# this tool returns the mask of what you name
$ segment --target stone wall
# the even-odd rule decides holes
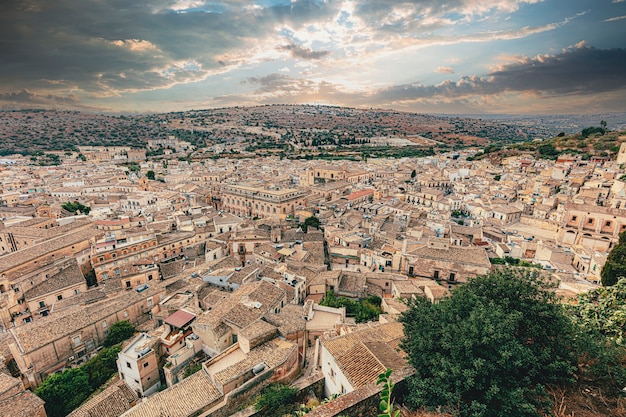
[[[554,232],[559,229],[559,225],[552,221],[539,219],[529,216],[522,215],[520,219],[520,223],[538,228],[545,230],[554,231]]]

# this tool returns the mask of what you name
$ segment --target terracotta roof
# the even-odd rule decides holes
[[[221,398],[222,394],[212,382],[210,377],[202,370],[167,389],[155,394],[123,414],[123,417],[154,417],[162,415],[172,417],[187,417],[191,415],[197,415],[203,409]]]
[[[46,280],[24,292],[24,297],[28,302],[36,298],[56,291],[86,283],[85,277],[75,260],[72,264]]]
[[[334,359],[343,374],[350,382],[354,389],[375,382],[379,374],[390,368],[397,370],[409,367],[398,345],[403,336],[403,323],[394,322],[371,327],[367,327],[349,334],[322,341],[322,345]]]
[[[38,410],[43,408],[44,401],[40,398],[30,391],[24,391],[10,398],[0,402],[0,414],[4,417],[30,417],[39,415]]]
[[[177,328],[181,328],[190,323],[194,318],[195,320],[196,315],[192,313],[182,309],[177,311],[165,319],[164,322],[172,326]]]
[[[137,396],[133,390],[124,383],[110,386],[100,393],[83,404],[66,417],[117,417],[130,409],[137,400]]]

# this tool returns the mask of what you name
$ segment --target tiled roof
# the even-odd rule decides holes
[[[4,417],[31,417],[38,414],[37,411],[41,409],[44,403],[43,400],[30,391],[24,391],[19,394],[1,402],[0,403],[0,414]]]
[[[195,322],[199,324],[207,324],[215,328],[226,320],[241,328],[246,326],[266,313],[268,309],[280,301],[284,296],[284,291],[265,281],[257,281],[241,286],[226,299],[213,307],[211,311],[199,317]]]
[[[177,328],[181,328],[186,325],[196,317],[196,315],[192,313],[182,309],[177,311],[165,319],[164,322],[172,326]]]
[[[12,388],[16,386],[21,385],[21,381],[19,379],[11,377],[11,376],[6,374],[2,372],[0,372],[0,399],[4,393],[8,391]]]
[[[279,331],[283,336],[287,336],[303,330],[305,329],[306,323],[304,316],[303,305],[287,304],[281,310],[278,314],[272,312],[265,315],[264,317],[267,322],[277,327]]]
[[[403,355],[398,346],[399,342],[403,336],[403,323],[394,322],[371,327],[367,327],[349,334],[322,341],[322,344],[335,360],[339,368],[355,389],[364,385],[375,382],[379,374],[389,368],[396,370],[408,367]]]
[[[92,238],[102,233],[94,229],[87,229],[85,230],[80,230],[60,236],[24,249],[13,252],[0,257],[0,271],[5,271],[36,259],[46,254]]]
[[[133,390],[124,383],[112,385],[94,397],[89,400],[71,413],[66,417],[117,417],[131,408],[133,403],[137,401],[137,396]]]
[[[68,336],[84,327],[103,319],[125,308],[162,291],[161,286],[155,283],[147,290],[140,293],[133,291],[127,292],[117,297],[108,299],[82,307],[76,306],[30,323],[10,329],[20,348],[23,353],[28,353],[56,340]]]
[[[78,264],[74,261],[73,263],[56,274],[39,284],[24,292],[24,298],[28,301],[41,296],[49,294],[53,292],[85,283],[86,284],[85,278]]]
[[[169,388],[155,394],[122,415],[124,417],[156,417],[160,416],[177,417],[187,417],[191,415],[195,415],[205,407],[213,403],[222,397],[222,394],[212,382],[209,376],[202,370],[201,370]]]
[[[288,358],[292,351],[296,348],[296,344],[285,340],[278,339],[274,339],[251,350],[242,361],[236,363],[218,372],[214,376],[215,380],[223,385],[245,373],[250,371],[255,366],[262,362],[266,364],[269,369],[273,368],[283,363]]]
[[[489,269],[491,265],[484,249],[475,247],[452,247],[448,249],[443,249],[428,247],[424,247],[414,250],[412,253],[420,258],[424,258],[441,260],[453,262],[457,262],[487,267]]]

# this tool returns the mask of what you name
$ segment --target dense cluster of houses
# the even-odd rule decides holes
[[[324,163],[273,158],[208,160],[190,163],[173,158],[139,162],[140,172],[105,157],[113,151],[91,147],[87,162],[67,154],[62,165],[50,167],[33,166],[18,156],[0,167],[0,350],[5,368],[0,369],[0,415],[44,415],[43,402],[31,392],[49,375],[84,363],[99,352],[112,324],[126,319],[139,330],[118,355],[118,379],[70,416],[199,416],[238,408],[241,399],[273,382],[287,382],[316,375],[323,379],[325,395],[350,393],[376,381],[378,374],[389,367],[402,372],[409,370],[399,345],[404,333],[397,317],[407,308],[402,300],[421,295],[436,303],[457,285],[499,266],[493,260],[519,260],[559,279],[564,295],[583,291],[597,284],[608,253],[626,228],[626,148],[623,143],[616,161],[589,161],[567,156],[556,161],[538,160],[529,155],[506,158],[499,164],[468,160],[469,151],[423,158]],[[373,295],[381,298],[383,313],[373,322],[357,324],[345,309],[319,305],[329,291],[356,301]],[[68,212],[66,202],[80,202],[90,213]],[[191,365],[200,370],[188,377]]]

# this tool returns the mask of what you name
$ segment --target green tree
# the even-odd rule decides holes
[[[150,170],[146,172],[146,175],[147,179],[151,180],[155,180],[155,172],[152,170]]]
[[[72,213],[76,213],[79,212],[86,215],[90,212],[91,208],[77,201],[73,202],[67,202],[62,204],[62,207],[66,210]]]
[[[592,333],[599,333],[612,339],[619,345],[626,347],[626,277],[622,277],[615,285],[604,287],[589,291],[578,295],[576,304],[569,306],[569,312],[575,324],[579,325],[585,332]]]
[[[313,227],[317,229],[319,228],[320,221],[319,218],[315,217],[316,216],[312,216],[307,218],[306,218],[303,224],[302,225],[302,229],[306,232],[308,229],[308,227]]]
[[[255,404],[255,410],[260,411],[260,416],[280,416],[291,413],[296,410],[295,397],[298,390],[281,384],[272,384],[265,389],[258,397]]]
[[[135,328],[129,321],[125,320],[114,323],[110,326],[109,332],[103,344],[104,347],[110,347],[119,343],[129,338],[135,333]]]
[[[111,346],[113,347],[104,348],[99,352],[97,356],[91,359],[81,367],[87,374],[89,379],[89,385],[94,392],[96,390],[102,385],[112,376],[117,373],[117,368],[116,361],[121,348],[120,346]]]
[[[620,234],[619,238],[619,242],[611,251],[608,256],[605,264],[601,272],[601,279],[603,286],[610,286],[615,285],[620,277],[626,277],[626,231]]]
[[[571,381],[576,368],[575,341],[575,328],[553,293],[554,285],[543,281],[537,273],[503,270],[475,278],[455,290],[452,295],[435,305],[422,298],[410,302],[409,308],[401,317],[406,332],[402,345],[416,374],[408,379],[409,388],[408,403],[414,407],[443,408],[462,416],[537,416],[550,405],[545,390],[546,384]]]
[[[51,375],[42,382],[35,390],[35,394],[44,400],[46,413],[50,417],[64,417],[86,400],[91,393],[91,390],[87,373],[82,368],[73,368],[60,373],[56,373]]]

